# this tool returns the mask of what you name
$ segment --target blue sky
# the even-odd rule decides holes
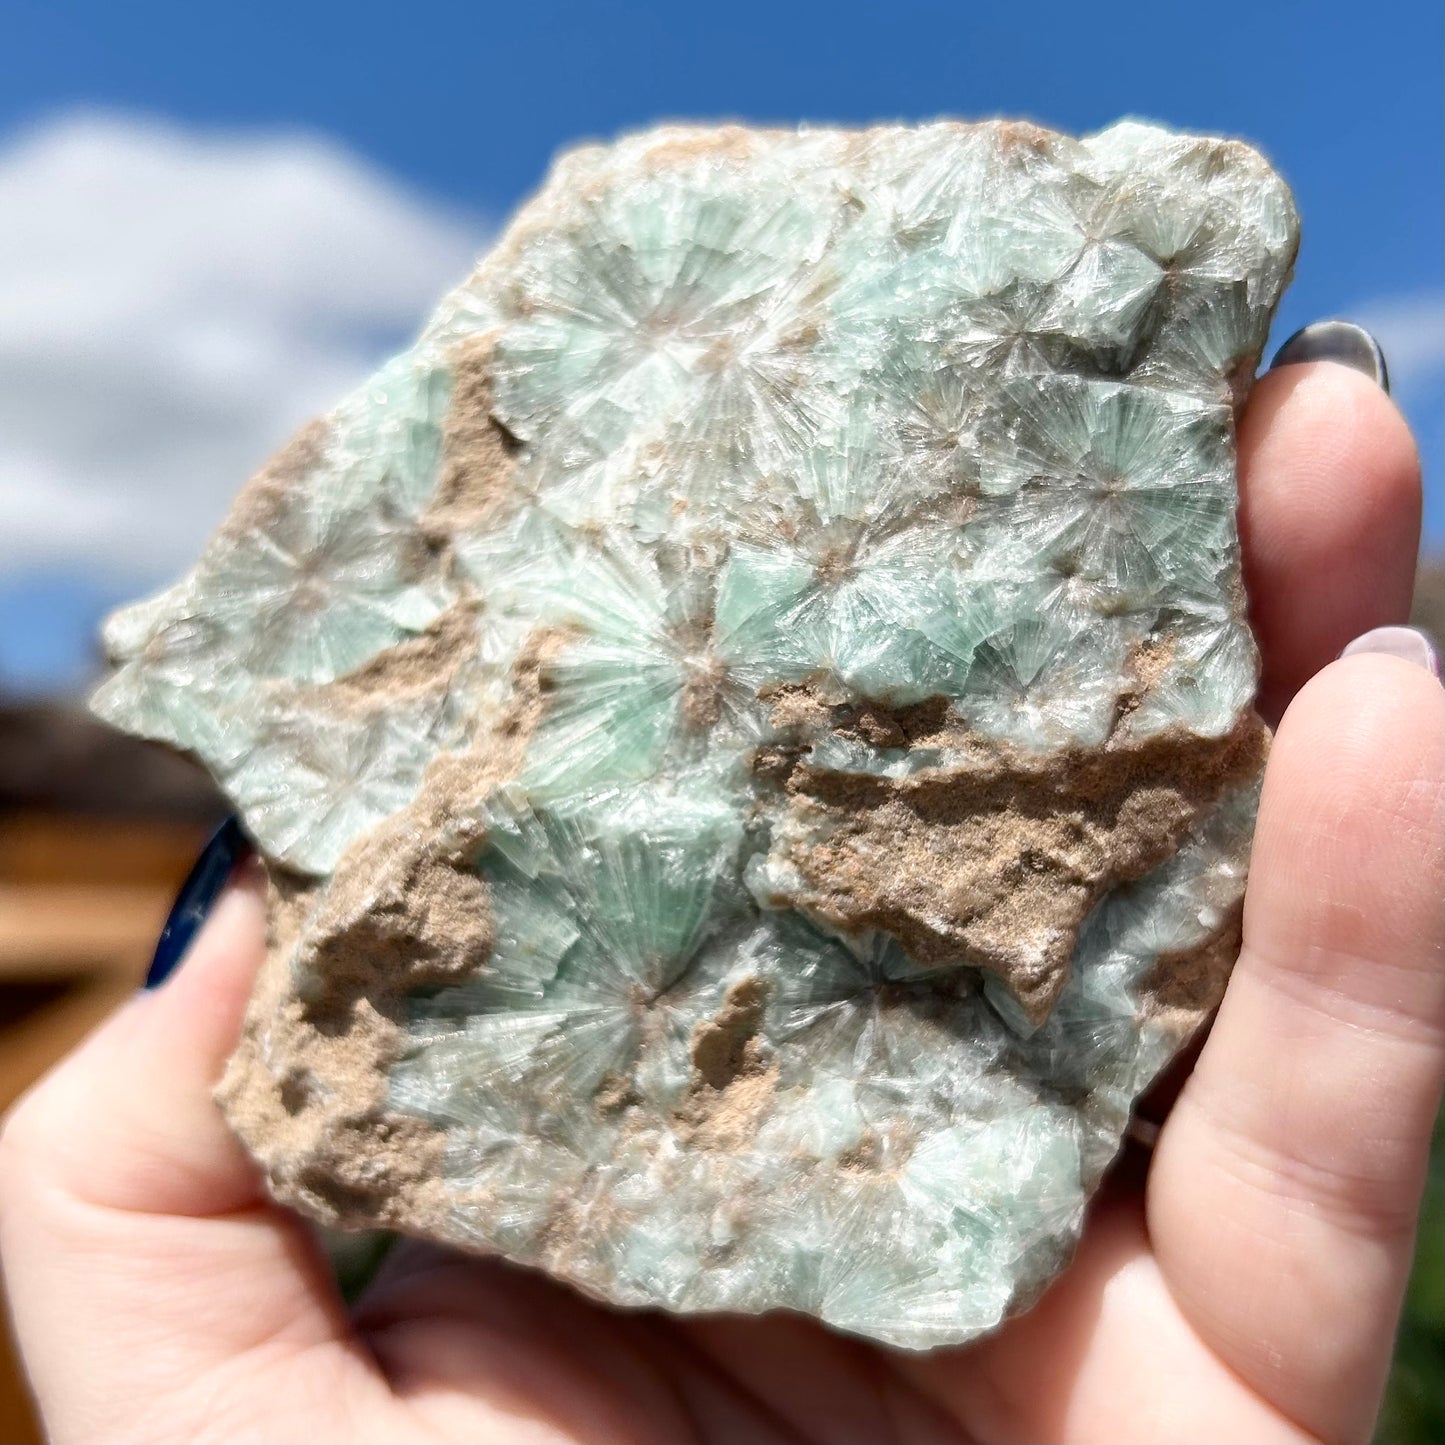
[[[1393,343],[1403,402],[1422,438],[1435,544],[1442,539],[1441,484],[1442,12],[1437,0],[1369,8],[1326,1],[1199,9],[1157,3],[1035,4],[687,3],[376,4],[9,0],[0,55],[0,267],[13,220],[28,238],[9,272],[30,277],[6,354],[4,281],[0,279],[0,387],[13,372],[11,419],[27,441],[0,449],[0,529],[9,454],[16,546],[0,538],[0,687],[77,686],[91,661],[84,639],[99,608],[174,571],[245,474],[305,414],[406,331],[497,222],[535,186],[558,147],[666,118],[842,121],[1007,114],[1086,131],[1128,113],[1247,138],[1262,148],[1294,187],[1305,223],[1302,255],[1275,337],[1321,314],[1365,314]],[[74,310],[65,347],[48,335],[36,296],[53,293]],[[114,494],[136,498],[128,514],[109,514],[86,484],[87,457]],[[114,329],[109,351],[86,350],[85,317],[98,314]],[[270,237],[293,238],[291,270],[256,260]],[[194,478],[195,520],[155,478]],[[122,397],[127,337],[146,354]],[[71,507],[87,545],[56,540]],[[177,347],[200,359],[173,387]],[[159,533],[175,539],[150,548],[143,513],[150,507]],[[200,216],[172,207],[187,195],[211,197]],[[301,355],[291,388],[279,360]],[[193,396],[198,368],[216,385]]]

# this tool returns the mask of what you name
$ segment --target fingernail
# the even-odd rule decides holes
[[[1403,626],[1386,626],[1371,630],[1350,642],[1341,653],[1341,657],[1362,654],[1371,654],[1393,656],[1425,668],[1438,680],[1441,676],[1439,659],[1429,639],[1419,630]]]
[[[1388,393],[1390,389],[1387,364],[1381,346],[1367,330],[1351,322],[1333,319],[1312,323],[1297,331],[1283,343],[1273,358],[1270,369],[1306,362],[1331,361],[1347,365],[1369,377]]]
[[[143,985],[144,989],[155,989],[172,974],[205,921],[236,867],[249,855],[251,848],[236,817],[231,816],[221,824],[207,842],[180,888],[161,932]]]

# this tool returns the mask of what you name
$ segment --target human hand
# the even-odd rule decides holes
[[[57,1441],[719,1441],[1282,1441],[1367,1438],[1385,1380],[1442,1074],[1442,689],[1426,669],[1390,655],[1335,656],[1351,638],[1407,613],[1420,516],[1418,464],[1405,426],[1381,389],[1358,372],[1327,363],[1285,367],[1262,378],[1241,421],[1242,527],[1255,623],[1266,661],[1262,710],[1285,713],[1268,767],[1245,911],[1243,952],[1211,1034],[1147,1164],[1129,1154],[1100,1199],[1075,1262],[1036,1308],[978,1346],[910,1356],[868,1346],[796,1317],[682,1319],[607,1311],[532,1272],[406,1243],[348,1313],[308,1226],[274,1204],[210,1099],[262,956],[263,906],[256,876],[237,879],[174,978],[121,1010],[17,1106],[0,1141],[0,1246],[19,1340],[48,1429]]]

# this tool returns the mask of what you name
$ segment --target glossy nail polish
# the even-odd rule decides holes
[[[159,937],[144,985],[146,989],[158,987],[173,972],[201,927],[235,869],[250,853],[251,846],[233,815],[224,821],[207,842],[180,888]]]
[[[1388,393],[1390,388],[1387,363],[1380,345],[1367,330],[1351,322],[1335,319],[1312,323],[1296,332],[1284,342],[1274,356],[1270,369],[1294,364],[1319,361],[1333,361],[1350,367],[1368,376]]]

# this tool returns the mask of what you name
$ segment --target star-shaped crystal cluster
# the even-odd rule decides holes
[[[279,1196],[335,1223],[386,1224],[542,1267],[608,1302],[690,1311],[791,1309],[891,1344],[919,1349],[974,1338],[1032,1300],[1069,1255],[1089,1196],[1117,1150],[1135,1099],[1217,1000],[1228,972],[1263,748],[1235,530],[1234,422],[1295,254],[1296,218],[1286,187],[1248,147],[1127,122],[1080,141],[1017,122],[848,131],[669,128],[570,154],[415,343],[263,469],[186,579],[111,619],[101,716],[199,755],[230,794],[272,875],[271,955],[221,1097]]]

